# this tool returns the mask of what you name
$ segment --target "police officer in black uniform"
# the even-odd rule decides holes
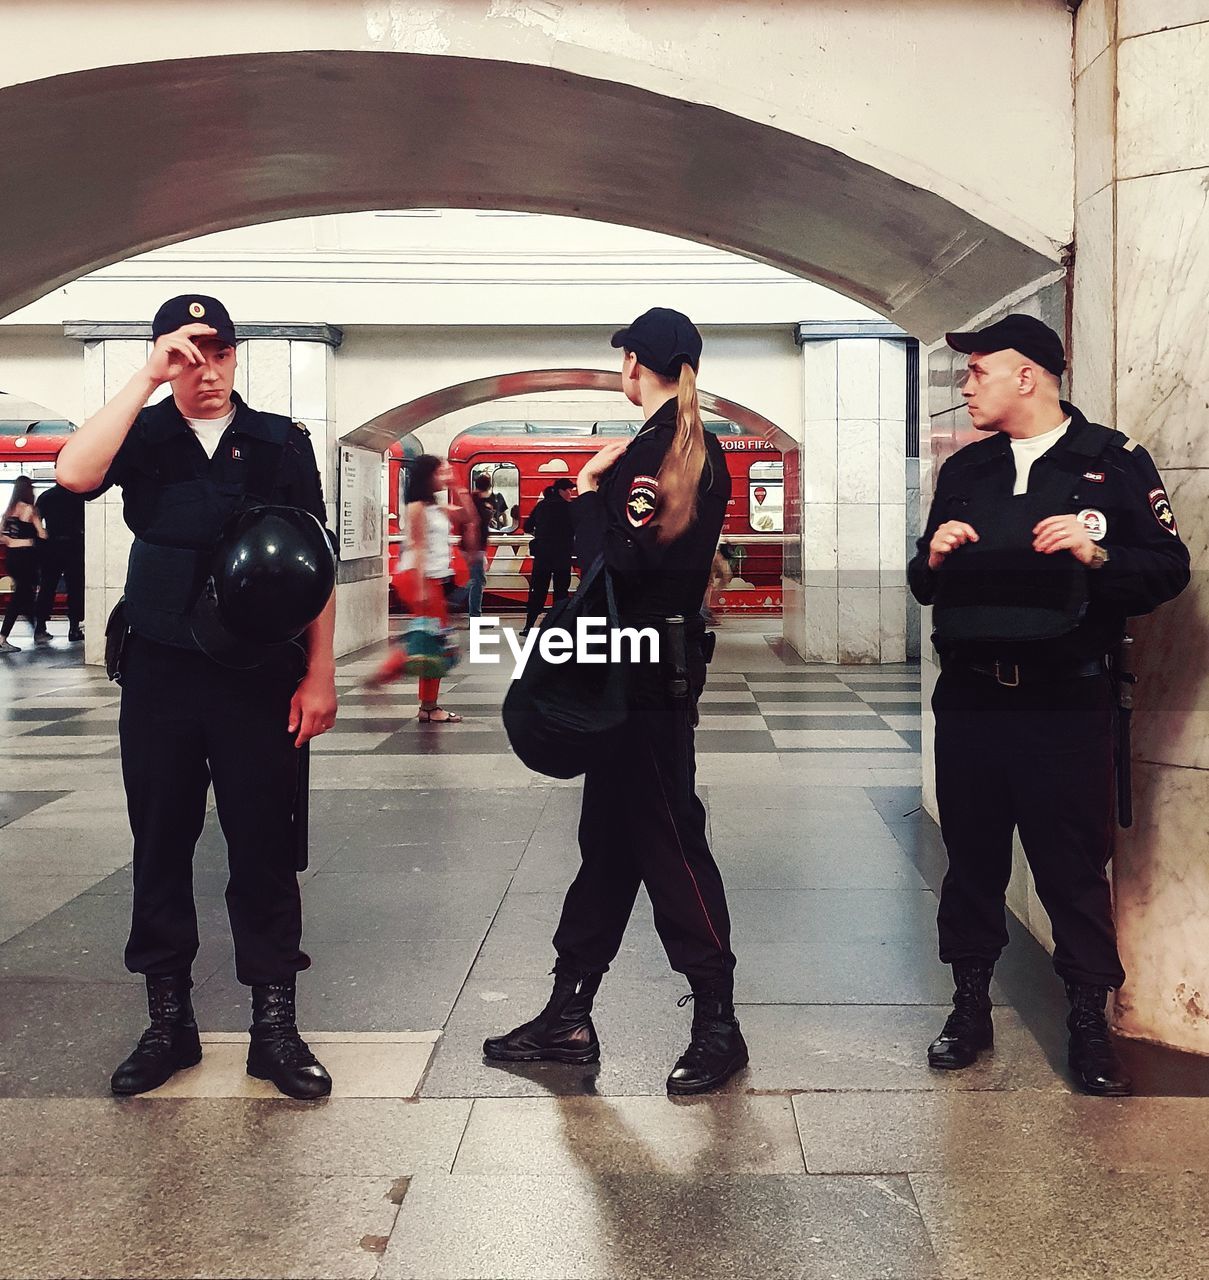
[[[191,1003],[191,966],[199,946],[191,866],[211,782],[227,847],[230,874],[226,894],[239,981],[251,987],[253,1012],[248,1070],[292,1097],[310,1100],[330,1093],[331,1079],[297,1033],[294,1010],[296,974],[311,963],[300,947],[302,927],[294,814],[298,790],[300,747],[334,723],[333,598],[305,632],[305,648],[278,646],[267,663],[249,668],[220,665],[198,647],[192,619],[223,525],[237,510],[264,502],[297,507],[326,520],[315,457],[306,430],[284,417],[252,410],[233,392],[236,334],[226,309],[214,298],[190,293],[165,302],[153,320],[154,345],[146,366],[66,443],[57,462],[57,480],[67,489],[96,496],[116,484],[123,490],[125,518],[134,535],[123,606],[129,631],[121,661],[122,699],[119,728],[124,780],[134,841],[134,915],[125,957],[128,969],[145,975],[151,1024],[110,1081],[115,1094],[137,1094],[160,1086],[177,1070],[200,1061],[201,1049]],[[146,401],[165,382],[173,393],[148,408]]]
[[[746,1064],[749,1056],[734,1012],[730,921],[721,877],[708,845],[704,809],[695,793],[694,727],[697,701],[705,682],[707,640],[699,614],[731,487],[721,445],[702,428],[695,381],[703,342],[695,326],[679,312],[656,307],[613,336],[613,347],[623,348],[622,391],[648,418],[634,439],[605,446],[577,476],[580,496],[572,506],[576,557],[587,568],[602,554],[614,578],[621,624],[660,628],[663,663],[632,667],[624,751],[586,774],[579,834],[582,865],[565,901],[554,944],[557,955],[553,995],[538,1017],[484,1044],[488,1060],[595,1062],[601,1052],[590,1015],[594,996],[620,945],[641,884],[647,886],[656,926],[672,967],[689,978],[695,1005],[691,1041],[667,1080],[669,1094],[692,1094],[716,1088]],[[684,640],[688,695],[678,697],[668,656]]]
[[[939,1069],[964,1069],[993,1043],[989,989],[993,967],[1006,942],[1005,895],[1011,869],[1013,829],[1017,828],[1056,942],[1053,961],[1070,997],[1069,1060],[1079,1087],[1092,1095],[1124,1096],[1132,1087],[1113,1050],[1104,1013],[1108,993],[1125,981],[1116,942],[1106,865],[1111,853],[1114,705],[1111,669],[1128,617],[1147,613],[1178,594],[1189,581],[1189,559],[1162,481],[1147,451],[1121,432],[1091,422],[1058,395],[1065,355],[1057,333],[1030,316],[1014,315],[977,332],[947,334],[948,345],[970,357],[963,392],[974,427],[991,435],[956,452],[938,474],[929,520],[908,573],[913,592],[922,603],[934,605],[934,638],[942,669],[934,695],[937,799],[949,864],[939,907],[940,958],[955,970],[954,1010],[929,1050],[929,1063]]]

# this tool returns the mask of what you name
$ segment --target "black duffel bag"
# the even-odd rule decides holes
[[[623,663],[579,663],[574,652],[562,664],[545,660],[536,644],[521,675],[511,683],[503,704],[503,722],[514,752],[528,768],[547,776],[563,779],[578,777],[617,749],[627,714],[627,673]],[[602,618],[610,632],[620,624],[612,580],[601,557],[591,566],[574,595],[558,603],[546,614],[543,629],[561,628],[576,638],[578,619]]]

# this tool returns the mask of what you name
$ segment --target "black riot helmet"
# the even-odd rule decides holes
[[[192,616],[193,637],[206,654],[226,666],[249,667],[260,665],[272,655],[274,648],[297,638],[323,610],[335,583],[335,559],[327,534],[315,516],[299,508],[284,506],[256,506],[237,513],[227,524],[215,548],[208,580]]]

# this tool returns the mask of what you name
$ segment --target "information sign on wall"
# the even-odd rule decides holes
[[[382,555],[382,514],[383,506],[382,483],[383,469],[381,455],[375,451],[341,445],[339,452],[339,556],[342,562]]]

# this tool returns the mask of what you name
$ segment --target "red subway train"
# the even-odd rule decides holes
[[[469,488],[478,475],[489,475],[494,492],[504,499],[489,545],[484,608],[519,609],[527,594],[530,562],[523,522],[548,486],[563,475],[573,479],[590,456],[609,439],[634,435],[643,424],[635,421],[605,420],[601,421],[489,421],[459,433],[448,446],[448,457],[459,484]],[[728,421],[706,421],[706,428],[719,437],[732,479],[732,493],[723,528],[723,541],[731,549],[732,580],[714,596],[714,609],[732,613],[777,613],[781,612],[784,520],[784,460],[780,448]],[[394,543],[400,542],[398,514],[405,500],[406,472],[403,460],[422,451],[413,436],[394,446],[389,455],[389,532]]]

